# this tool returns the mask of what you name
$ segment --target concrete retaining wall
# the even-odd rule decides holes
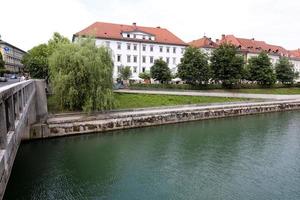
[[[47,123],[43,127],[39,127],[36,131],[37,133],[34,138],[42,138],[62,136],[87,133],[100,132],[122,129],[151,126],[165,124],[208,119],[228,117],[272,112],[295,110],[300,109],[300,101],[280,101],[282,102],[259,103],[248,103],[235,105],[186,107],[176,109],[169,109],[147,110],[132,112],[121,112],[93,115],[95,116],[83,115],[74,117],[70,116],[61,116],[48,119]]]

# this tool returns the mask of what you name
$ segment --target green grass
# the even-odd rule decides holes
[[[142,108],[149,107],[170,106],[181,105],[194,104],[198,104],[219,103],[228,102],[245,101],[250,99],[240,98],[214,97],[192,96],[186,96],[164,95],[140,94],[116,93],[115,94],[116,105],[115,109],[121,109]],[[71,112],[68,110],[61,110],[55,101],[54,97],[49,95],[48,100],[48,109],[49,113],[54,113]]]
[[[183,96],[167,95],[163,95],[141,94],[136,94],[120,93],[116,93],[115,96],[117,105],[116,109],[120,109],[141,108],[149,107],[170,106],[180,105],[195,104],[220,103],[226,102],[243,101],[247,100],[249,99],[239,98],[216,97],[191,96]]]
[[[259,89],[237,89],[219,90],[212,90],[215,92],[231,92],[244,93],[261,94],[274,94],[289,95],[300,94],[300,88],[263,88]]]

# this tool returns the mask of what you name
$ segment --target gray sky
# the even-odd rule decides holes
[[[27,51],[34,46],[47,41],[51,36],[53,32],[57,31],[71,39],[73,33],[76,33],[96,21],[130,24],[135,21],[138,25],[147,26],[160,26],[168,29],[186,42],[202,37],[204,34],[214,39],[218,38],[223,34],[233,34],[239,37],[250,38],[254,38],[258,40],[263,40],[269,43],[280,45],[288,49],[293,49],[300,48],[300,0],[183,0],[25,0],[0,0],[1,11],[0,28],[0,32],[2,39],[15,45]]]

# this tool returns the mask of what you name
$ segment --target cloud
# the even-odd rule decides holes
[[[1,14],[0,29],[0,33],[3,39],[27,50],[36,45],[49,39],[55,30],[71,38],[74,33],[79,31],[96,21],[100,21],[129,24],[136,21],[138,25],[151,26],[159,26],[167,28],[185,41],[187,42],[201,37],[205,34],[215,39],[220,37],[221,34],[234,34],[239,37],[254,38],[283,46],[290,49],[295,49],[300,47],[299,39],[300,31],[300,26],[296,25],[300,18],[300,2],[296,0],[287,0],[283,1],[275,0],[205,0],[121,0],[29,0],[26,1],[8,0],[2,2],[1,7],[10,8],[14,8],[13,12],[9,9],[3,9]]]

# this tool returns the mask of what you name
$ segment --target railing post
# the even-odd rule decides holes
[[[0,149],[4,149],[6,148],[7,140],[7,130],[6,115],[4,102],[2,103],[0,103],[0,120],[1,118],[0,123]]]
[[[7,121],[6,122],[8,131],[7,132],[16,130],[15,129],[15,108],[14,104],[13,95],[11,96],[7,99],[5,101],[6,118]]]

